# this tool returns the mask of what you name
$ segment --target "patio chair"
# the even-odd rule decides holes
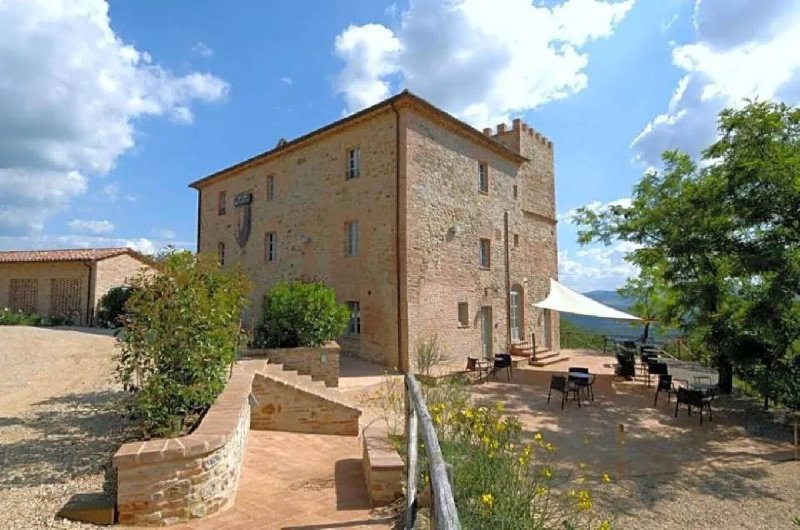
[[[657,406],[658,394],[665,391],[668,395],[668,403],[670,403],[672,394],[677,395],[679,387],[674,384],[680,382],[684,383],[684,387],[688,387],[688,381],[677,379],[673,379],[673,376],[668,374],[660,374],[658,377],[658,381],[654,399],[654,407]]]
[[[649,389],[651,386],[651,375],[668,375],[668,367],[666,363],[655,361],[648,362],[647,385]]]
[[[677,418],[679,405],[682,403],[687,405],[688,409],[688,415],[691,416],[692,412],[692,407],[699,409],[700,415],[700,424],[703,425],[703,408],[708,410],[709,421],[713,421],[713,416],[712,414],[711,403],[716,395],[712,392],[705,392],[698,390],[692,390],[687,388],[679,387],[677,393],[675,416]]]
[[[615,368],[615,374],[628,379],[635,377],[635,362],[633,353],[622,348],[618,348],[617,355],[616,353],[617,364]]]
[[[640,375],[644,376],[647,374],[648,366],[652,359],[657,359],[658,354],[655,352],[643,350],[640,354]]]
[[[494,355],[494,364],[492,369],[490,375],[493,375],[497,380],[497,371],[505,368],[506,370],[507,378],[510,382],[510,379],[513,374],[512,370],[513,370],[512,364],[511,355],[507,353],[499,353]]]
[[[484,372],[488,380],[490,365],[487,360],[480,359],[472,357],[467,357],[467,363],[465,373],[471,373],[478,372],[478,382],[481,382]]]
[[[590,400],[594,402],[593,385],[596,376],[589,373],[589,369],[582,367],[569,367],[568,372],[568,381],[576,385],[581,390],[585,391]],[[573,373],[589,374],[588,378],[582,377],[573,377]]]
[[[551,394],[554,389],[562,394],[561,404],[561,408],[563,411],[568,395],[572,394],[578,402],[578,406],[581,407],[580,396],[580,392],[578,387],[572,383],[568,381],[567,377],[559,375],[552,375],[551,378],[550,387],[548,392],[547,403],[550,404]]]

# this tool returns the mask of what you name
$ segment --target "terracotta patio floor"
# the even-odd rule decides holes
[[[282,432],[250,431],[239,489],[233,506],[214,516],[176,527],[182,529],[276,529],[313,530],[347,528],[390,529],[392,522],[389,517],[372,512],[362,474],[360,442],[357,437],[296,434]]]

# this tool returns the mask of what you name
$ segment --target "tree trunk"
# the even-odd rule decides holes
[[[719,371],[719,388],[724,393],[731,393],[733,388],[733,366],[731,361],[726,358],[721,359],[718,369]]]
[[[643,344],[646,344],[649,337],[649,334],[650,322],[646,322],[644,326],[643,339]]]

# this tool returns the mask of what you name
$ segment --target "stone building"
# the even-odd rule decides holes
[[[226,266],[238,265],[254,284],[251,322],[258,322],[262,297],[275,282],[298,278],[322,280],[334,288],[340,301],[351,307],[351,323],[340,342],[344,352],[406,371],[418,340],[436,333],[448,353],[455,357],[478,356],[508,350],[511,343],[529,340],[533,330],[538,342],[558,350],[558,315],[533,309],[530,304],[546,297],[550,277],[557,278],[556,226],[552,143],[520,120],[480,132],[406,90],[378,104],[291,141],[280,140],[274,148],[190,184],[199,192],[198,251],[216,253]]]
[[[0,308],[8,308],[44,315],[56,315],[70,318],[77,325],[92,325],[98,301],[112,287],[123,285],[143,268],[149,268],[151,263],[149,259],[129,248],[100,248],[95,249],[40,250],[34,251],[0,251]]]

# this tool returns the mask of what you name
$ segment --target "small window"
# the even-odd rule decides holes
[[[345,228],[345,256],[358,256],[359,238],[358,221],[351,221],[346,223]]]
[[[518,198],[518,189],[517,185],[514,185],[513,188],[513,198],[516,199]]]
[[[267,178],[267,190],[266,199],[271,202],[275,197],[275,176],[270,174]]]
[[[218,261],[220,265],[224,265],[225,263],[225,246],[224,242],[219,242],[217,247],[218,253]]]
[[[513,244],[515,248],[519,246],[519,236],[518,234],[514,234],[513,239]]]
[[[218,215],[224,215],[226,212],[226,191],[220,191],[218,197]]]
[[[479,191],[483,193],[489,193],[489,186],[488,165],[485,163],[479,163],[478,177],[479,183]]]
[[[460,327],[469,327],[469,317],[468,302],[458,302],[458,321]]]
[[[360,303],[357,301],[348,301],[347,306],[350,311],[350,321],[348,325],[348,334],[353,335],[361,335],[361,329]]]
[[[347,159],[348,166],[347,167],[346,178],[349,180],[358,177],[360,174],[360,148],[355,148],[348,150]]]
[[[485,239],[481,238],[480,241],[480,266],[483,268],[490,268],[491,262],[491,244],[489,239]]]
[[[265,234],[265,261],[269,262],[273,262],[276,260],[277,244],[277,238],[275,232],[269,232]]]

